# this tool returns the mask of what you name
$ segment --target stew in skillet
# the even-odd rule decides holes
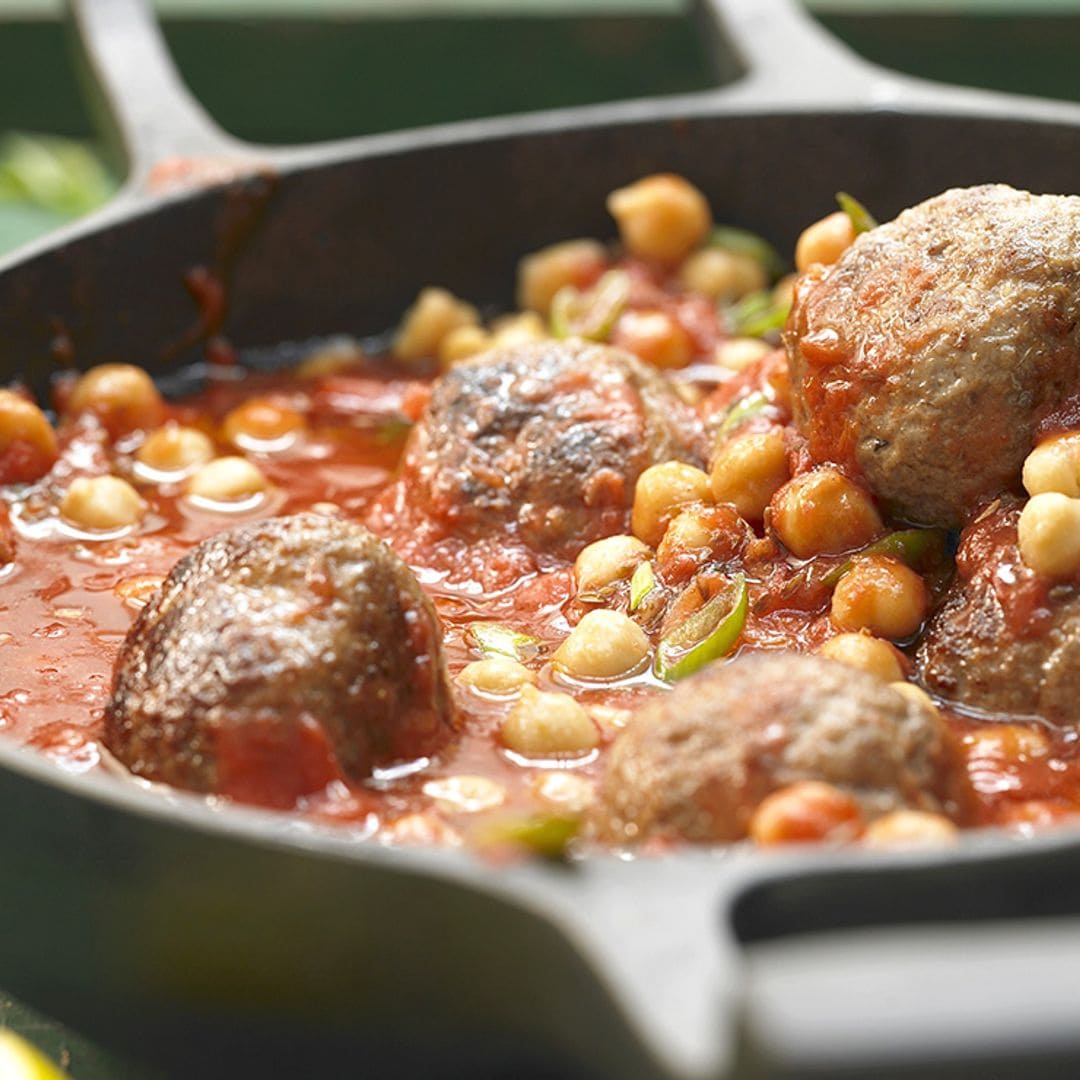
[[[132,782],[277,808],[390,842],[531,846],[548,854],[603,845],[651,851],[686,842],[857,842],[875,846],[949,843],[961,827],[1003,825],[1023,832],[1067,818],[1080,808],[1076,725],[1080,678],[1080,199],[989,186],[943,193],[879,227],[851,197],[797,239],[794,275],[764,240],[715,221],[705,196],[681,176],[655,175],[610,194],[619,241],[568,240],[521,259],[515,312],[484,313],[441,288],[424,288],[391,338],[312,342],[275,370],[219,364],[197,395],[167,402],[135,358],[56,378],[48,414],[19,385],[0,392],[0,726],[73,772],[106,767]]]

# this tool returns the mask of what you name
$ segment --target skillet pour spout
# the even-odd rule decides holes
[[[823,851],[774,856],[739,850],[688,849],[636,861],[603,855],[569,867],[542,863],[496,870],[461,852],[393,850],[257,810],[216,807],[179,793],[160,799],[108,775],[65,773],[20,747],[0,744],[0,833],[5,874],[0,969],[13,992],[97,1037],[189,1076],[262,1063],[269,1074],[297,1058],[339,1070],[360,1060],[374,1075],[555,1074],[696,1078],[736,1075],[901,1075],[905,1070],[1076,1065],[1080,1030],[1062,1018],[1079,965],[1055,965],[1046,926],[1069,931],[1080,908],[1080,842],[1070,830],[1028,842],[992,835],[967,835],[953,852],[885,857]],[[459,124],[286,150],[244,145],[218,129],[183,87],[140,0],[69,0],[85,57],[129,166],[122,196],[100,214],[0,262],[0,367],[43,389],[59,338],[80,367],[132,356],[163,377],[202,358],[206,339],[221,335],[243,349],[389,325],[423,281],[440,280],[483,302],[503,303],[518,255],[565,236],[603,234],[606,193],[651,170],[690,176],[731,219],[783,243],[843,190],[854,190],[883,217],[946,188],[994,180],[1038,191],[1072,191],[1080,171],[1080,111],[1071,106],[942,88],[876,70],[834,43],[793,4],[779,0],[700,3],[694,11],[720,70],[742,72],[731,84],[702,93]],[[959,996],[925,952],[931,923],[971,946],[956,965],[980,958],[981,1004],[993,1003],[995,1039],[975,1030]],[[1046,965],[1011,983],[991,977],[994,955]],[[192,298],[199,270],[219,289],[213,319]],[[883,1015],[902,1017],[884,1037]]]

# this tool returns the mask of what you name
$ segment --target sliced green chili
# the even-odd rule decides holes
[[[636,611],[644,600],[653,589],[656,583],[655,575],[651,562],[644,561],[637,566],[630,580],[629,609],[632,612]]]
[[[913,568],[917,568],[931,551],[935,549],[940,550],[945,540],[945,532],[940,529],[907,529],[890,533],[867,546],[858,553],[861,556],[881,555],[894,558]],[[854,560],[849,558],[831,571],[822,580],[823,584],[832,589],[850,571]]]
[[[789,305],[785,303],[778,303],[770,290],[760,290],[748,294],[730,309],[729,320],[733,334],[745,337],[762,337],[772,332],[781,330],[785,325],[789,311]]]
[[[481,842],[489,844],[512,843],[528,849],[538,855],[551,859],[560,859],[565,857],[570,844],[580,831],[581,823],[579,818],[552,814],[517,818],[507,818],[490,822],[484,826],[480,835]]]
[[[738,254],[748,255],[759,263],[773,279],[780,277],[788,267],[773,246],[762,237],[747,230],[732,226],[722,225],[715,227],[710,235],[709,245]]]
[[[861,202],[846,192],[836,192],[836,199],[840,208],[849,218],[856,234],[867,232],[877,227],[878,223]]]
[[[565,286],[556,293],[551,307],[551,327],[553,335],[558,338],[576,336],[599,342],[607,340],[617,320],[629,301],[631,282],[625,271],[613,270],[604,274],[591,290],[582,291],[572,286]]]
[[[468,627],[467,636],[484,657],[502,656],[521,661],[535,655],[540,649],[539,639],[499,624],[488,622],[473,622]]]
[[[749,596],[745,575],[740,573],[735,576],[730,588],[713,597],[660,640],[657,648],[654,670],[659,677],[670,682],[678,681],[694,673],[707,664],[727,654],[735,645],[744,627],[749,605]]]
[[[729,409],[717,432],[718,438],[723,439],[735,432],[742,424],[764,411],[770,403],[765,394],[759,391],[754,391],[736,401]]]

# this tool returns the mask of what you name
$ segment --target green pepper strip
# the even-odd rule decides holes
[[[849,218],[856,234],[867,232],[877,227],[878,223],[861,202],[849,194],[841,191],[836,193],[836,199],[840,208]]]
[[[599,342],[606,341],[629,300],[630,290],[630,278],[624,271],[614,270],[606,272],[591,290],[583,292],[572,286],[566,286],[559,290],[552,301],[551,326],[553,335],[558,338],[577,336]]]
[[[733,333],[738,336],[762,337],[771,332],[781,330],[785,325],[789,311],[788,304],[777,304],[770,291],[760,290],[746,295],[729,311]]]
[[[492,843],[513,843],[529,849],[540,856],[551,859],[565,858],[569,845],[579,832],[581,823],[579,818],[555,815],[539,815],[531,817],[512,818],[491,822],[482,829],[481,842]]]
[[[739,573],[734,578],[732,588],[718,594],[661,639],[657,648],[654,670],[659,677],[670,682],[681,680],[731,651],[743,630],[749,606],[749,597],[745,574]]]
[[[732,226],[722,225],[713,229],[709,239],[709,246],[715,247],[737,254],[747,255],[759,263],[773,280],[780,277],[788,268],[776,250],[767,240],[752,232]]]
[[[938,548],[943,543],[945,534],[942,529],[908,529],[891,533],[872,543],[858,553],[861,556],[881,555],[894,558],[913,568],[917,567],[931,550]],[[839,582],[853,567],[854,560],[849,558],[822,578],[822,582],[826,587],[834,588]]]
[[[762,412],[770,403],[765,394],[759,391],[755,391],[738,400],[731,406],[719,428],[717,434],[720,439],[726,438],[736,430],[745,422]]]

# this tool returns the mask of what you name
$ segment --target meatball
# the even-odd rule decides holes
[[[916,704],[874,677],[820,657],[770,651],[711,666],[638,710],[612,745],[600,787],[596,823],[599,836],[612,843],[637,842],[650,837],[711,842],[744,838],[753,809],[773,790],[800,780],[821,780],[849,792],[871,818],[901,807],[958,814],[964,801],[956,746],[940,718],[933,709]]]
[[[1075,582],[1054,583],[1038,576],[1023,563],[1016,543],[1020,505],[1010,503],[979,519],[963,533],[957,555],[957,576],[926,628],[917,651],[918,672],[926,687],[943,699],[993,714],[1044,718],[1052,722],[1074,724],[1080,693],[1080,586]]]
[[[795,417],[815,459],[857,468],[877,495],[900,516],[916,524],[959,526],[979,500],[1017,487],[1036,425],[1080,389],[1080,197],[1029,194],[1000,184],[949,191],[902,213],[895,221],[861,235],[833,267],[813,267],[798,285],[785,339],[791,367]]]
[[[704,435],[695,413],[678,397],[664,377],[626,352],[578,340],[532,343],[493,351],[453,367],[434,388],[427,415],[414,432],[402,463],[405,488],[427,514],[463,538],[476,538],[511,523],[532,549],[572,558],[592,540],[626,530],[636,477],[650,465],[671,459],[701,463]]]
[[[214,792],[253,802],[284,806],[342,774],[362,780],[377,766],[436,753],[450,740],[457,726],[433,608],[410,571],[387,546],[361,526],[311,513],[241,525],[210,538],[181,559],[134,623],[118,655],[112,695],[105,712],[106,745],[134,774],[204,793]]]

